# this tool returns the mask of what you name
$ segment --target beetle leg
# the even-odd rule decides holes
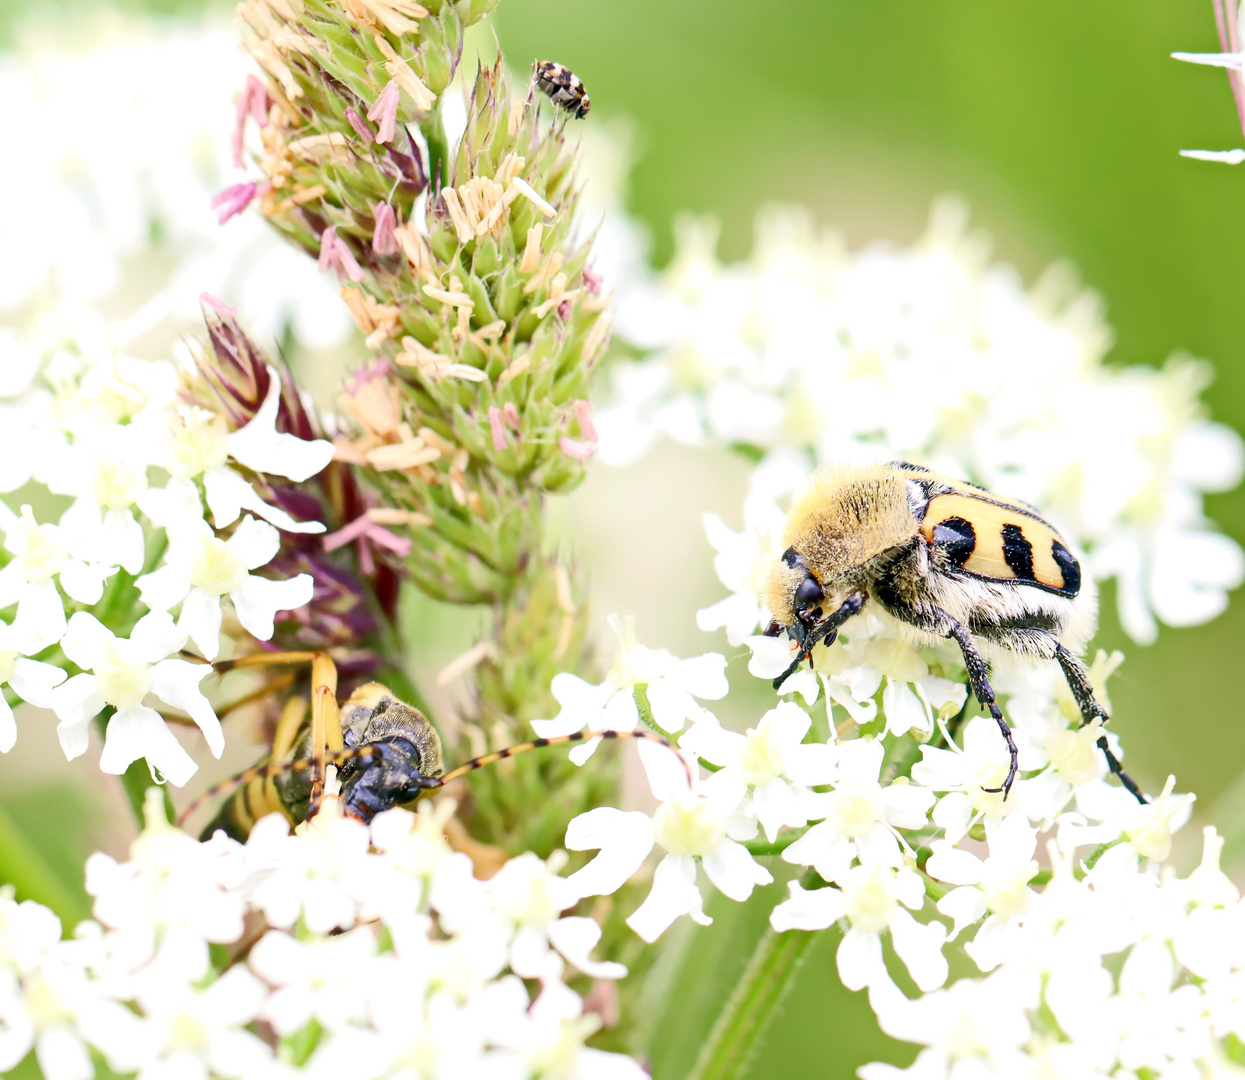
[[[976,648],[967,629],[950,615],[939,610],[938,616],[942,622],[945,635],[955,640],[959,646],[966,666],[970,686],[978,701],[987,709],[997,725],[1007,745],[1010,758],[1008,773],[1001,787],[993,789],[983,788],[988,793],[1002,792],[1006,801],[1018,770],[1018,750],[1010,729],[997,703],[995,693],[989,681],[987,665]]]
[[[790,665],[780,676],[773,680],[773,686],[776,691],[786,679],[797,671],[806,658],[811,661],[811,652],[820,641],[824,640],[829,644],[835,640],[838,628],[848,619],[860,612],[866,599],[866,593],[853,593],[846,598],[839,608],[805,631],[802,624],[797,623],[787,629],[790,634],[794,627],[799,627],[794,636],[801,646],[800,650]]]
[[[1109,719],[1107,712],[1096,699],[1083,662],[1058,642],[1055,646],[1055,657],[1058,661],[1068,685],[1082,713],[1082,726],[1090,723],[1096,718],[1101,718],[1104,723]],[[1121,763],[1112,752],[1104,733],[1098,738],[1097,745],[1103,752],[1110,770],[1119,778],[1121,785],[1143,804],[1149,801],[1136,783],[1123,769]]]

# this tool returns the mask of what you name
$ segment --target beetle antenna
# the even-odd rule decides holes
[[[646,730],[621,731],[615,730],[583,731],[527,741],[470,759],[441,776],[420,777],[416,785],[430,791],[439,789],[469,773],[508,758],[545,747],[588,741],[594,739],[637,739],[656,743],[667,748],[680,759],[690,788],[695,781],[691,765],[670,740]],[[347,761],[364,757],[380,756],[383,752],[378,746],[362,745],[285,762],[269,762],[253,767],[214,785],[199,795],[178,815],[177,823],[180,828],[202,805],[215,798],[232,792],[256,779],[266,779],[289,772],[296,772],[342,764]],[[318,798],[309,805],[308,818],[314,817],[319,805]]]

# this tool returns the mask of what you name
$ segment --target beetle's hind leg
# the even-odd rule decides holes
[[[1088,673],[1082,661],[1061,644],[1056,643],[1054,653],[1082,715],[1082,727],[1099,717],[1104,723],[1109,719],[1107,712],[1094,696]],[[1097,745],[1104,755],[1110,770],[1119,778],[1121,785],[1143,804],[1149,801],[1132,778],[1123,770],[1122,765],[1110,749],[1105,733],[1098,738]]]

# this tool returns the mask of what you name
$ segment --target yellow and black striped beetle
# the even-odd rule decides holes
[[[342,814],[365,823],[392,806],[407,804],[479,768],[531,750],[594,739],[640,739],[656,742],[678,753],[671,742],[649,731],[584,731],[533,740],[482,755],[444,772],[440,736],[423,714],[377,682],[360,686],[340,706],[336,700],[337,670],[332,658],[325,652],[259,653],[213,664],[216,671],[298,664],[311,664],[311,700],[295,696],[287,700],[277,725],[270,753],[262,763],[206,790],[178,816],[182,824],[204,803],[227,792],[231,794],[202,834],[205,840],[218,830],[244,841],[255,823],[267,814],[282,813],[293,825],[312,818],[318,812],[324,795],[327,767],[337,767]],[[282,677],[263,689],[286,688],[294,680]],[[248,695],[221,712],[256,699],[261,693]],[[690,785],[692,772],[684,761]]]
[[[1097,598],[1092,582],[1083,582],[1079,562],[1062,536],[1033,507],[903,461],[886,464],[821,470],[791,508],[784,530],[785,551],[770,573],[764,598],[774,619],[765,632],[773,637],[785,631],[798,647],[793,663],[774,683],[777,690],[821,642],[832,643],[840,627],[873,599],[874,611],[917,644],[953,638],[962,652],[972,693],[997,723],[1010,753],[1010,766],[1001,790],[1006,799],[1018,770],[1018,751],[989,681],[988,660],[1004,653],[1057,661],[1081,711],[1083,724],[1108,715],[1095,698],[1085,666],[1076,654],[1093,628]],[[1140,802],[1146,799],[1111,752],[1104,735],[1098,741],[1111,770]]]

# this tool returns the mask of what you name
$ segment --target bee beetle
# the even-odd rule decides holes
[[[577,118],[584,119],[590,110],[590,98],[581,80],[572,71],[560,64],[552,61],[537,61],[534,66],[533,79],[537,87],[555,104]]]
[[[785,551],[770,573],[764,598],[774,618],[765,632],[772,637],[784,632],[799,646],[794,662],[773,684],[777,690],[822,641],[831,645],[843,623],[863,610],[868,600],[908,638],[922,644],[953,638],[962,653],[972,693],[995,720],[1011,755],[1008,773],[1000,790],[1006,799],[1018,770],[1018,751],[989,680],[987,659],[1005,653],[1058,662],[1086,723],[1108,715],[1095,698],[1085,666],[1075,653],[1093,627],[1097,596],[1066,541],[1033,508],[913,464],[894,462],[885,465],[822,470],[792,506],[784,531]],[[1111,770],[1140,802],[1147,801],[1109,749],[1104,735],[1098,741]]]

